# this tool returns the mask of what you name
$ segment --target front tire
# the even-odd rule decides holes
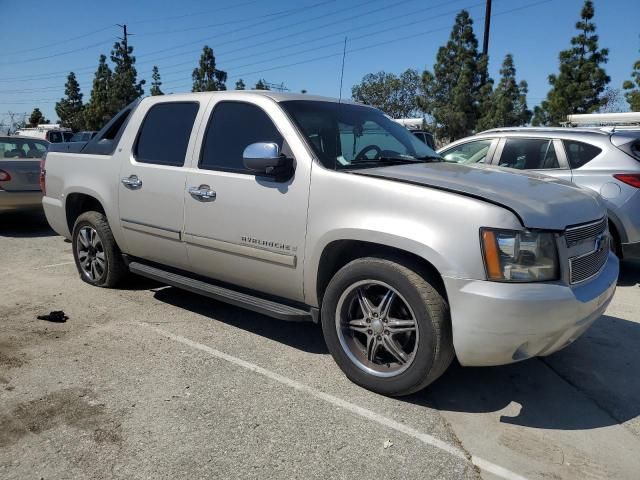
[[[121,253],[116,243],[105,215],[95,211],[90,211],[82,214],[77,218],[73,229],[72,240],[74,259],[79,273],[82,280],[92,285],[102,287],[115,287],[127,273],[127,268],[123,261]]]
[[[449,366],[454,356],[448,304],[436,287],[438,281],[428,273],[418,273],[417,269],[385,259],[370,257],[352,261],[337,272],[328,285],[322,303],[322,328],[328,348],[336,362],[350,380],[365,388],[384,395],[397,396],[406,395],[422,389],[438,378]]]

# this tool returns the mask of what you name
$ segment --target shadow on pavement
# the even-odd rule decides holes
[[[50,227],[43,212],[6,212],[0,214],[0,236],[20,238],[29,238],[53,236],[57,235]]]
[[[479,413],[503,412],[500,418],[502,423],[542,429],[575,430],[586,430],[615,425],[636,418],[640,413],[640,376],[636,375],[640,368],[640,324],[609,316],[603,316],[585,334],[572,345],[551,356],[498,367],[461,367],[456,361],[444,375],[426,390],[399,400],[443,411]],[[166,303],[204,316],[313,354],[328,354],[319,326],[309,323],[292,323],[280,321],[171,287],[166,287],[155,292],[155,298]]]
[[[619,286],[631,286],[640,285],[640,262],[636,261],[623,261],[620,265],[620,273],[618,283]]]
[[[243,309],[215,301],[211,299],[174,288],[170,287],[157,291],[154,296],[158,300],[169,304],[207,317],[213,320],[222,322],[235,327],[313,354],[328,354],[320,326],[309,322],[287,322],[274,319]]]
[[[580,339],[564,350],[550,356],[500,367],[464,368],[456,363],[437,381],[425,390],[403,400],[445,411],[472,413],[499,412],[514,403],[519,412],[502,415],[499,420],[503,423],[542,429],[585,430],[614,425],[636,418],[640,413],[640,377],[634,373],[640,371],[640,356],[637,352],[640,344],[640,324],[605,315]],[[597,404],[597,408],[584,398],[584,393]],[[558,383],[558,374],[563,380]]]

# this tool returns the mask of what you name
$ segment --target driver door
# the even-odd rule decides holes
[[[185,220],[184,238],[192,271],[228,283],[298,301],[304,301],[302,279],[311,165],[311,159],[289,120],[277,104],[268,98],[247,95],[233,101],[219,100],[208,107],[206,128],[200,130],[198,144],[202,149],[195,155],[193,168],[188,170],[184,194]],[[281,183],[270,177],[256,175],[244,168],[243,153],[246,147],[256,142],[275,142],[294,156],[296,167],[293,177]],[[212,193],[205,198],[188,192],[194,188]]]

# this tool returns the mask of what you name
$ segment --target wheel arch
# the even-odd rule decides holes
[[[442,273],[433,261],[406,248],[386,243],[350,238],[352,239],[336,239],[326,244],[318,257],[316,272],[311,292],[306,289],[309,296],[308,303],[316,306],[320,306],[326,289],[331,279],[339,269],[357,258],[370,257],[379,257],[394,261],[415,269],[419,272],[436,279],[437,284],[433,286],[447,299],[446,291],[442,277]]]

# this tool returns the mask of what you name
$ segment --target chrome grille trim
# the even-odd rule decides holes
[[[570,274],[570,280],[571,284],[581,283],[594,277],[600,273],[604,267],[607,261],[609,253],[609,241],[608,236],[604,236],[604,241],[600,244],[599,248],[593,251],[576,257],[570,258],[569,262]]]
[[[572,247],[585,240],[596,237],[604,233],[607,228],[607,218],[605,217],[600,220],[588,224],[567,228],[565,232],[565,239],[567,247]]]

